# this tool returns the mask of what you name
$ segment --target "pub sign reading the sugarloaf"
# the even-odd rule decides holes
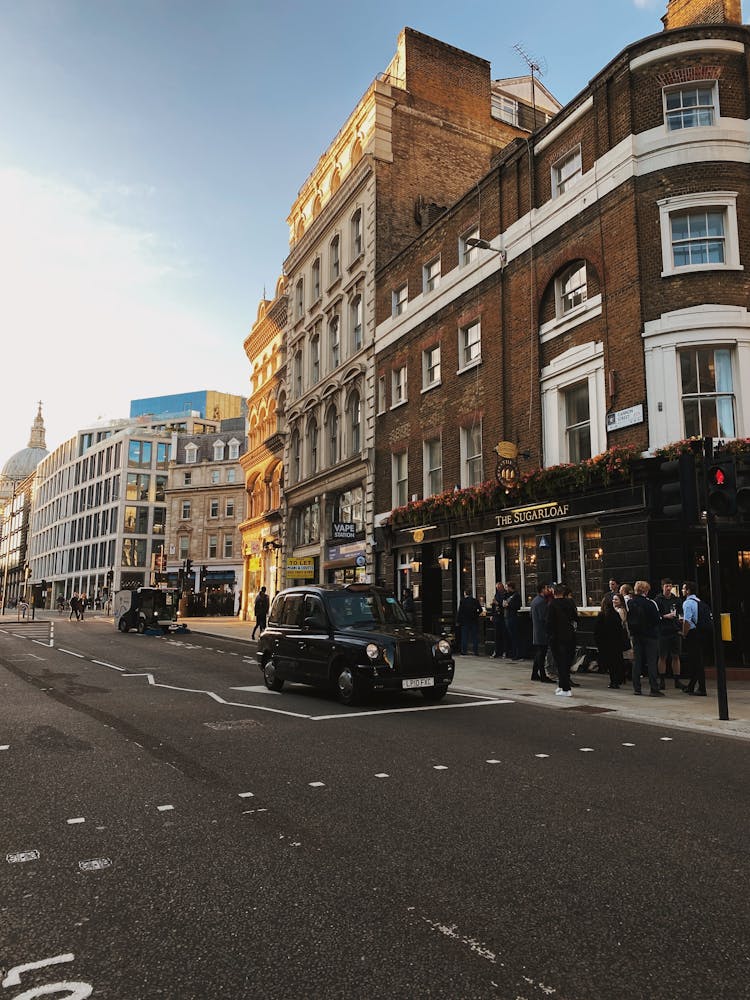
[[[555,501],[550,501],[545,503],[524,507],[516,508],[496,515],[497,527],[509,527],[567,517],[570,512],[570,503],[562,503]]]

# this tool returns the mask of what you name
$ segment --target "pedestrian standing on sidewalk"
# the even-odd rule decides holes
[[[495,592],[491,605],[490,612],[490,617],[494,630],[494,649],[492,654],[492,658],[499,658],[505,656],[507,643],[506,639],[504,606],[504,602],[506,598],[506,588],[502,581],[497,581]]]
[[[521,605],[521,596],[515,589],[515,585],[510,581],[505,584],[506,595],[503,605],[504,609],[506,637],[508,641],[508,647],[506,651],[512,660],[516,661],[520,658],[519,651],[518,622],[518,612]]]
[[[72,620],[75,616],[75,620],[79,620],[79,599],[78,594],[74,592],[71,597],[69,603],[70,607],[70,611],[69,620]]]
[[[576,631],[578,626],[578,614],[574,600],[566,596],[567,587],[562,583],[556,583],[554,589],[554,598],[547,608],[547,636],[557,669],[559,687],[554,694],[564,697],[572,697],[570,671],[575,652]]]
[[[482,608],[478,600],[469,590],[465,590],[458,607],[457,622],[460,627],[460,634],[461,654],[466,656],[469,642],[471,642],[474,655],[478,657],[478,623]]]
[[[664,692],[660,690],[657,665],[658,659],[658,640],[660,617],[658,609],[654,601],[649,599],[650,585],[647,581],[639,580],[634,585],[635,593],[628,604],[628,625],[634,652],[632,683],[635,696],[641,694],[641,677],[648,675],[651,697],[664,696]]]
[[[601,671],[607,670],[610,679],[609,688],[618,690],[623,682],[624,670],[623,656],[624,646],[628,638],[623,626],[622,620],[614,606],[612,594],[605,594],[602,600],[599,613],[594,624],[594,636],[597,647],[599,667]]]
[[[88,601],[87,594],[85,592],[79,596],[79,616],[81,621],[85,620],[84,619],[84,613],[86,609],[87,599]]]
[[[551,678],[546,674],[545,663],[548,649],[546,621],[548,604],[547,597],[548,586],[540,583],[537,588],[537,594],[532,600],[530,606],[532,629],[533,659],[531,681],[551,682]]]
[[[261,633],[265,630],[270,601],[265,586],[262,586],[254,602],[254,610],[256,622],[251,635],[251,639],[255,639],[255,632],[259,629]]]
[[[692,581],[687,581],[682,585],[683,603],[683,619],[682,624],[683,646],[683,655],[689,679],[687,686],[682,688],[683,692],[691,695],[702,696],[707,695],[705,672],[703,659],[702,638],[699,627],[700,601],[697,595],[697,584]]]
[[[664,691],[668,660],[674,681],[674,686],[680,689],[680,638],[679,634],[680,628],[679,615],[682,603],[673,591],[673,583],[671,579],[666,578],[661,581],[661,592],[654,599],[660,614],[660,625],[658,641],[658,668],[660,689]]]

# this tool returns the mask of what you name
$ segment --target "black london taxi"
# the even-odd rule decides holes
[[[427,701],[437,701],[444,697],[453,678],[455,666],[449,641],[445,638],[423,633],[412,626],[398,600],[384,589],[367,584],[352,584],[347,586],[329,585],[296,586],[279,592],[272,603],[268,623],[259,640],[258,661],[267,689],[280,692],[286,680],[330,689],[344,705],[354,704],[370,693],[418,690]]]

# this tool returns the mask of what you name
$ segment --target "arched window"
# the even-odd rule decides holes
[[[353,456],[359,454],[361,450],[361,401],[359,392],[355,390],[350,394],[347,411],[348,412],[349,434],[349,455]]]
[[[280,463],[274,470],[271,481],[270,500],[270,509],[277,510],[280,506],[282,471],[282,467]]]
[[[566,268],[559,276],[556,282],[556,290],[557,312],[558,316],[563,316],[585,303],[587,298],[587,273],[585,261],[579,260]]]
[[[303,389],[303,362],[302,351],[298,350],[294,355],[293,368],[293,392],[294,398],[298,398],[302,395]]]
[[[317,194],[314,200],[312,208],[312,215],[313,219],[317,217],[321,210],[322,204],[322,200],[320,194]]]
[[[329,408],[326,417],[327,465],[330,467],[336,465],[339,460],[339,424],[338,411],[336,405],[332,404]]]
[[[332,316],[328,325],[328,337],[329,347],[328,351],[330,370],[335,370],[341,364],[340,324],[338,316]]]
[[[331,180],[330,189],[332,195],[339,189],[341,182],[341,170],[337,167],[334,171]]]
[[[307,431],[307,452],[308,474],[312,476],[316,474],[318,470],[318,426],[316,418],[312,417],[308,422]]]
[[[351,165],[353,166],[357,164],[361,159],[363,154],[361,140],[358,138],[354,143],[352,148],[351,155]]]
[[[265,511],[265,493],[263,479],[260,475],[256,478],[253,488],[253,492],[251,498],[251,511],[253,517],[259,517]]]
[[[320,354],[320,335],[316,331],[312,336],[310,342],[310,384],[314,385],[319,382],[321,373]]]
[[[299,432],[295,429],[292,435],[290,443],[290,476],[292,484],[300,482],[301,477],[301,442]]]
[[[329,279],[331,283],[340,277],[340,239],[337,234],[331,241],[329,247]]]
[[[351,218],[350,226],[351,238],[351,256],[353,261],[363,253],[363,239],[362,210],[360,208],[356,210]]]
[[[363,347],[363,317],[362,296],[357,294],[351,302],[350,307],[350,318],[351,340],[352,352],[357,352]]]

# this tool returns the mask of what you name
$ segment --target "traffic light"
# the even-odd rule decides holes
[[[737,493],[736,470],[734,457],[722,460],[714,461],[709,465],[707,477],[707,501],[708,509],[718,516],[733,516],[737,511]]]
[[[750,455],[738,456],[736,460],[736,503],[738,513],[745,516],[750,515]]]
[[[202,564],[200,571],[200,589],[203,590],[205,589],[207,577],[207,566]]]
[[[695,457],[692,452],[681,453],[678,459],[662,461],[658,471],[656,507],[659,512],[666,517],[678,519],[686,523],[696,523],[699,519],[699,509],[696,476]]]
[[[186,575],[190,575],[192,571],[192,561],[189,557],[185,561],[185,571]]]

